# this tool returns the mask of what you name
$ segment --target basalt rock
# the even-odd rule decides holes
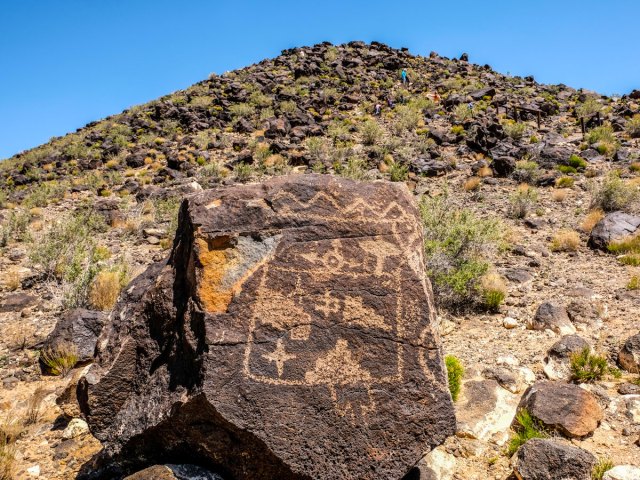
[[[455,432],[455,420],[439,343],[431,288],[424,274],[422,230],[417,211],[406,187],[390,183],[360,183],[328,176],[308,175],[273,178],[260,185],[243,185],[201,192],[184,200],[170,261],[153,265],[125,290],[98,342],[96,362],[79,387],[80,403],[93,433],[105,446],[103,467],[94,468],[93,478],[118,478],[143,466],[168,462],[200,464],[235,479],[268,479],[403,478],[427,450]]]

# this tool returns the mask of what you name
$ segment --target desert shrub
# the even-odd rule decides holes
[[[472,177],[465,181],[463,188],[466,191],[475,191],[479,189],[481,184],[481,179],[478,177]]]
[[[574,381],[585,382],[592,382],[602,379],[609,371],[609,369],[606,357],[591,353],[590,347],[585,347],[582,351],[574,353],[570,355],[570,365],[571,377]]]
[[[580,229],[585,233],[589,234],[595,226],[604,216],[604,212],[600,209],[597,208],[592,210],[587,214],[583,220],[580,225]]]
[[[361,181],[369,179],[369,175],[366,169],[366,164],[365,160],[359,157],[350,157],[347,161],[345,165],[340,167],[337,172],[340,175],[344,177],[349,179]]]
[[[249,98],[249,104],[255,107],[260,108],[270,107],[273,102],[272,98],[259,91],[254,91]]]
[[[253,116],[255,113],[255,108],[251,105],[247,103],[240,103],[229,106],[229,111],[234,118],[235,119],[247,118]]]
[[[574,178],[567,176],[563,176],[558,178],[555,182],[555,186],[559,188],[572,188],[575,182]]]
[[[640,137],[640,114],[636,114],[630,119],[628,121],[626,125],[626,131],[629,136],[633,138],[637,138]]]
[[[559,251],[568,252],[572,252],[577,250],[580,243],[580,237],[578,233],[572,230],[561,230],[553,236],[550,247],[552,251],[561,252]]]
[[[85,258],[93,255],[93,250],[95,246],[93,237],[96,233],[106,231],[106,225],[102,217],[90,211],[79,211],[61,219],[50,227],[32,247],[30,257],[31,261],[36,264],[37,269],[44,273],[46,277],[61,280],[73,280],[85,266]]]
[[[305,144],[308,152],[314,162],[322,162],[326,158],[327,152],[327,147],[325,139],[321,137],[311,137],[305,140]]]
[[[24,419],[24,425],[30,425],[35,424],[39,421],[41,414],[42,406],[42,402],[46,395],[46,391],[43,387],[38,387],[34,392],[29,399],[27,403],[27,408]]]
[[[627,211],[632,210],[638,200],[639,193],[637,188],[626,183],[615,172],[609,174],[598,187],[592,189],[591,208],[599,208],[605,212],[609,212],[619,210]]]
[[[630,164],[629,168],[632,172],[636,173],[640,172],[640,162],[632,162],[634,163]],[[1,202],[0,205],[1,207]]]
[[[462,364],[458,358],[452,355],[448,355],[444,358],[448,376],[448,383],[451,396],[454,402],[457,401],[461,388],[464,371]]]
[[[327,134],[332,140],[334,146],[341,147],[353,144],[352,143],[352,136],[348,125],[342,122],[337,121],[333,121],[327,128]]]
[[[566,188],[561,188],[553,191],[551,196],[552,200],[560,203],[565,201],[566,199],[570,190]]]
[[[583,170],[588,166],[588,162],[584,159],[583,158],[578,156],[579,155],[572,154],[568,160],[568,165],[576,169],[577,170]]]
[[[630,236],[622,239],[611,242],[608,246],[608,250],[613,253],[619,254],[626,253],[640,253],[640,234],[634,236]]]
[[[454,119],[458,122],[463,122],[469,119],[473,116],[473,111],[469,108],[467,104],[461,103],[456,106],[453,110],[453,115]]]
[[[603,106],[598,102],[596,98],[592,97],[588,97],[583,103],[578,104],[575,108],[575,113],[578,118],[586,118],[591,116],[601,111]]]
[[[630,278],[630,279],[626,286],[627,290],[636,290],[640,289],[640,276],[636,275],[635,275]]]
[[[100,271],[93,280],[89,293],[89,304],[96,309],[103,311],[111,310],[113,307],[122,289],[126,284],[128,280],[128,273],[126,268]]]
[[[281,112],[284,113],[292,113],[296,112],[297,108],[297,106],[295,102],[290,100],[285,100],[280,103],[279,107]]]
[[[367,120],[360,126],[359,130],[362,137],[362,141],[364,145],[374,145],[380,138],[382,134],[382,129],[375,120]]]
[[[527,125],[524,123],[511,121],[507,121],[502,124],[504,132],[507,136],[516,141],[522,139],[526,131]]]
[[[565,175],[569,174],[573,174],[577,173],[577,169],[569,165],[559,165],[555,168]]]
[[[590,145],[597,144],[599,145],[598,151],[604,155],[613,155],[618,147],[618,143],[611,125],[609,124],[605,124],[591,130],[586,134],[585,139]]]
[[[514,218],[525,218],[533,206],[537,202],[538,196],[536,189],[526,184],[520,184],[515,191],[509,198],[510,204],[510,215]]]
[[[254,169],[251,164],[245,163],[240,163],[234,167],[234,174],[235,178],[238,182],[243,183],[248,182],[252,177],[254,173]]]
[[[466,132],[464,126],[460,125],[455,125],[451,127],[451,133],[454,135],[458,137],[464,136]]]
[[[427,264],[427,272],[433,283],[436,296],[444,307],[457,308],[467,306],[477,293],[478,280],[487,272],[490,265],[486,256],[496,249],[502,237],[501,224],[495,219],[484,219],[478,217],[468,209],[460,209],[453,204],[448,194],[435,197],[423,197],[420,206],[421,214],[425,228],[425,253]]]
[[[495,273],[487,273],[480,279],[479,286],[479,291],[485,307],[491,311],[496,311],[503,302],[507,293],[507,286],[503,278],[499,275]]]
[[[416,129],[421,119],[421,114],[418,110],[407,105],[401,105],[396,107],[395,112],[395,119],[392,128],[396,134],[401,134],[406,131],[411,131]]]
[[[0,226],[0,247],[4,247],[13,241],[22,242],[30,241],[31,237],[28,229],[30,221],[30,212],[23,210],[18,210],[16,211],[11,211],[8,217]]]
[[[493,173],[492,169],[488,166],[482,166],[477,172],[477,176],[481,178],[489,177],[493,175]]]
[[[512,175],[515,180],[529,184],[534,182],[539,175],[539,166],[536,162],[528,160],[521,160],[516,162],[516,167]]]
[[[0,480],[15,480],[15,447],[12,442],[8,442],[0,436]]]
[[[548,434],[545,430],[541,422],[536,419],[525,409],[520,409],[516,415],[516,425],[514,428],[514,433],[511,437],[507,446],[506,453],[508,456],[512,456],[517,450],[529,440],[535,438],[548,438]]]
[[[614,464],[610,459],[606,458],[600,458],[594,466],[591,473],[591,480],[602,480],[606,472],[614,468]]]
[[[389,167],[389,176],[390,180],[394,182],[398,182],[405,181],[408,177],[408,166],[402,163],[397,162],[393,162]]]
[[[640,254],[626,254],[619,257],[618,258],[619,262],[625,265],[634,266],[640,266]]]
[[[74,367],[78,360],[78,353],[77,348],[74,344],[67,342],[61,342],[45,348],[40,351],[40,359],[52,375],[59,375],[66,376]]]

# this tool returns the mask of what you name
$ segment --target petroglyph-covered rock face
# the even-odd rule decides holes
[[[182,207],[176,242],[168,265],[156,265],[129,286],[99,342],[97,362],[81,386],[80,399],[93,431],[124,470],[139,461],[191,461],[218,468],[237,479],[331,479],[342,478],[401,479],[427,450],[455,431],[455,420],[437,337],[431,288],[424,274],[422,227],[406,186],[388,183],[358,183],[326,176],[307,175],[275,178],[265,183],[210,190],[187,199]]]

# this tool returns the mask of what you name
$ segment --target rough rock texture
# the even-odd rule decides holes
[[[462,395],[457,404],[458,434],[466,437],[487,440],[495,438],[505,441],[508,436],[507,432],[517,409],[519,397],[509,392],[500,386],[497,381],[474,379],[463,383]]]
[[[607,246],[613,241],[621,239],[637,232],[640,227],[640,217],[617,211],[608,214],[601,220],[596,225],[591,232],[589,240],[589,246],[603,250],[607,250]]]
[[[640,478],[640,467],[636,466],[628,465],[618,465],[607,471],[604,475],[602,480],[636,480]]]
[[[619,352],[618,359],[621,367],[632,373],[640,373],[640,333],[628,338]]]
[[[533,439],[526,442],[515,454],[512,463],[516,477],[521,480],[589,480],[591,476],[591,471],[596,462],[596,458],[586,450],[561,443],[555,440],[545,439]]]
[[[549,329],[561,335],[569,335],[575,333],[576,329],[571,322],[565,307],[549,302],[545,302],[540,305],[537,310],[534,318],[528,327],[533,330],[542,330]]]
[[[52,347],[59,343],[69,343],[76,346],[78,355],[78,363],[86,363],[93,359],[96,343],[107,317],[105,313],[83,309],[74,309],[66,313],[56,324],[54,329],[47,338],[44,343],[44,347]]]
[[[570,358],[572,354],[580,352],[586,348],[590,348],[589,343],[581,337],[577,335],[567,335],[558,340],[548,351],[544,361],[544,372],[547,377],[552,380],[567,380],[571,377],[570,364]]]
[[[531,386],[524,394],[517,409],[526,408],[532,416],[538,419],[548,428],[556,430],[566,436],[572,438],[580,438],[590,434],[597,428],[604,415],[602,410],[594,394],[575,385],[557,382],[541,381]]]
[[[327,176],[307,175],[274,178],[262,184],[211,190],[186,199],[181,207],[179,227],[169,263],[153,265],[126,289],[99,341],[96,362],[80,387],[81,404],[93,433],[118,460],[110,462],[126,473],[132,465],[189,459],[224,470],[236,479],[269,479],[402,478],[429,448],[455,432],[455,419],[439,345],[431,288],[424,274],[421,223],[406,187],[388,183],[359,183]],[[101,471],[95,477],[121,474]]]
[[[175,465],[170,464],[166,465],[154,465],[127,477],[123,480],[223,480],[221,476],[194,465]]]

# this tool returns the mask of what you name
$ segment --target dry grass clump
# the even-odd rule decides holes
[[[583,220],[580,225],[580,229],[585,233],[589,234],[598,222],[604,217],[604,213],[601,209],[597,208],[590,211]]]
[[[11,269],[6,275],[5,286],[8,291],[13,291],[17,290],[20,286],[20,278],[19,274],[16,269]]]
[[[569,193],[570,189],[564,188],[560,188],[562,189],[557,189],[553,191],[551,196],[553,201],[561,203],[562,202],[566,199]]]
[[[487,166],[483,166],[485,167],[480,168],[477,173],[476,175],[481,178],[489,177],[493,175],[493,172],[491,168]]]
[[[39,420],[41,415],[42,403],[47,393],[45,389],[41,387],[37,387],[33,394],[29,399],[27,406],[27,410],[24,419],[24,424],[29,425],[36,424]]]
[[[498,273],[491,272],[484,275],[480,280],[479,288],[485,307],[490,310],[495,311],[503,302],[507,294],[507,286],[505,281]]]
[[[22,432],[22,426],[14,419],[9,420],[8,417],[0,424],[0,480],[15,480],[15,455],[16,451],[15,446],[15,442]]]
[[[114,306],[122,287],[121,276],[118,271],[102,271],[96,275],[89,293],[89,303],[95,308],[102,311],[110,310]]]
[[[78,353],[77,348],[75,345],[68,342],[61,342],[59,343],[42,349],[40,353],[40,360],[46,367],[51,374],[66,376],[74,367],[78,360]]]
[[[560,251],[569,252],[573,252],[577,250],[580,243],[580,238],[579,234],[575,231],[571,230],[561,230],[553,236],[550,249],[557,252]]]
[[[479,189],[481,183],[481,179],[478,177],[471,177],[464,183],[463,188],[466,191],[475,191]]]

